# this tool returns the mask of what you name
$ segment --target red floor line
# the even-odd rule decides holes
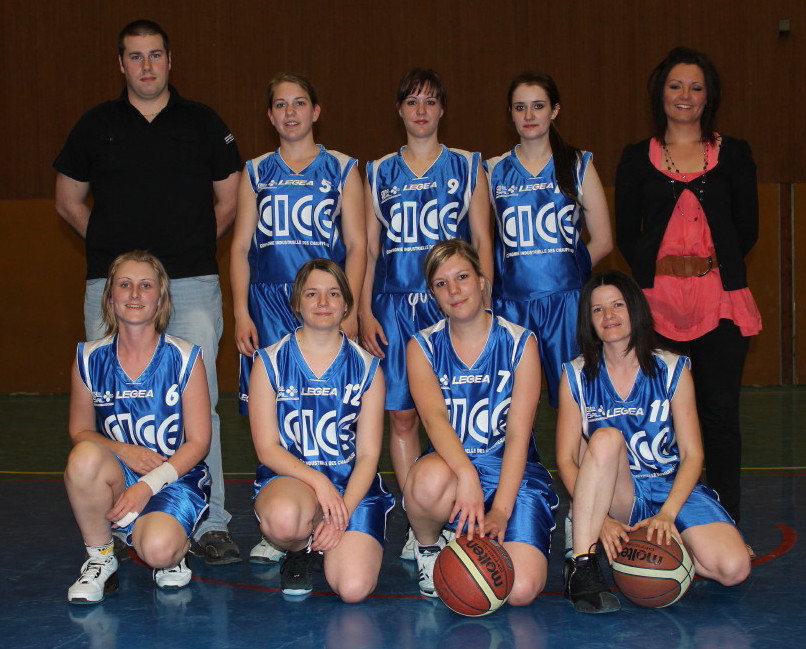
[[[797,541],[797,534],[790,526],[783,524],[775,524],[782,536],[781,541],[778,546],[769,552],[754,559],[750,565],[755,566],[765,563],[782,555],[790,551]]]

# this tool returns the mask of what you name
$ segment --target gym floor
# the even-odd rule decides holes
[[[743,391],[744,471],[743,533],[758,554],[748,581],[731,589],[699,578],[681,601],[666,609],[640,609],[625,600],[620,613],[600,616],[577,614],[561,594],[562,534],[555,532],[546,590],[529,608],[505,607],[483,619],[462,618],[438,602],[418,596],[416,566],[398,558],[406,521],[398,506],[390,518],[384,563],[376,593],[362,604],[344,605],[330,592],[321,574],[315,574],[315,591],[305,599],[286,599],[279,591],[279,566],[244,563],[213,567],[191,557],[192,583],[176,593],[156,590],[149,569],[133,555],[120,566],[120,589],[96,606],[68,606],[65,591],[77,577],[84,550],[60,478],[69,447],[66,432],[67,397],[0,396],[3,444],[0,448],[0,498],[3,522],[0,532],[0,645],[17,649],[36,648],[245,648],[456,649],[652,647],[656,649],[794,647],[804,641],[806,598],[803,543],[797,538],[806,528],[806,439],[797,433],[800,422],[806,421],[806,388],[748,388]],[[259,538],[251,507],[251,480],[255,462],[246,421],[237,415],[234,396],[225,394],[220,403],[228,508],[233,516],[230,529],[244,556]],[[553,411],[544,405],[536,422],[538,445],[544,452],[544,465],[553,469]],[[563,521],[568,500],[558,482],[554,483],[562,498],[556,521]],[[385,473],[388,484],[396,491],[392,476]]]

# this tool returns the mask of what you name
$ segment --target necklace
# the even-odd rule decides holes
[[[667,170],[674,173],[681,173],[674,162],[665,142],[662,145],[662,149],[664,154],[664,158]],[[703,172],[707,171],[707,158],[708,144],[707,142],[703,142]]]
[[[676,183],[680,182],[684,184],[684,189],[689,189],[695,191],[698,195],[699,202],[702,203],[706,182],[706,178],[708,159],[708,143],[706,140],[703,144],[703,167],[701,175],[691,181],[683,180],[679,180],[675,178],[671,178],[672,192],[675,204],[681,215],[685,217],[682,208],[679,204],[678,200],[680,196],[676,190]],[[667,170],[675,174],[681,174],[673,160],[665,142],[661,146],[664,156],[664,160]],[[694,220],[698,220],[695,215]]]

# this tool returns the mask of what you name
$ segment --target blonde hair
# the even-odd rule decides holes
[[[111,335],[117,333],[118,329],[117,317],[111,302],[111,297],[115,276],[120,266],[126,262],[131,261],[149,264],[156,273],[159,292],[159,300],[153,323],[157,332],[162,333],[166,330],[171,312],[171,302],[169,290],[169,279],[164,267],[157,257],[150,253],[142,250],[135,250],[120,255],[114,259],[110,266],[107,278],[102,294],[102,315],[103,321],[106,326],[106,335]]]

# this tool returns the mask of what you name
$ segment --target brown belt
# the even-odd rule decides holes
[[[716,257],[713,255],[707,257],[676,255],[668,255],[656,261],[656,275],[669,275],[681,277],[703,276],[709,273],[716,265]]]

